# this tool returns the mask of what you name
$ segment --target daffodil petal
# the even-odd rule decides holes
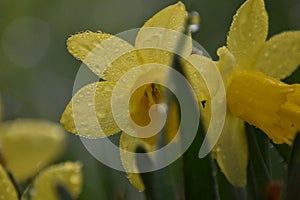
[[[86,31],[86,32],[76,34],[68,38],[67,47],[70,53],[75,57],[79,59],[85,63],[94,73],[101,77],[104,71],[112,62],[123,54],[130,51],[134,49],[129,43],[115,36],[106,33]]]
[[[174,54],[170,52],[161,49],[147,48],[145,49],[140,49],[128,52],[124,54],[114,61],[104,72],[102,76],[105,80],[114,81],[116,82],[120,80],[123,75],[124,75],[135,67],[140,67],[146,64],[152,63],[166,65],[166,66],[170,66],[174,58]],[[131,74],[132,79],[137,79],[136,74],[134,74],[131,70],[132,76]],[[130,82],[125,84],[130,85]],[[146,70],[144,74],[147,74]]]
[[[108,136],[116,133],[120,131],[120,130],[114,120],[111,108],[111,98],[115,83],[107,81],[102,81],[89,84],[80,89],[74,96],[67,106],[61,117],[60,122],[67,131],[87,137],[92,138],[99,138]]]
[[[177,3],[169,6],[163,9],[150,18],[143,26],[142,28],[151,27],[159,27],[173,30],[181,32],[183,32],[185,27],[187,17],[187,13],[185,9],[185,5],[181,2]]]
[[[122,133],[120,139],[120,155],[123,166],[131,183],[140,191],[143,191],[145,188],[143,181],[139,173],[138,174],[139,171],[137,167],[135,154],[137,147],[141,146],[142,147],[148,152],[153,151],[155,147],[154,145],[150,145],[140,138],[133,137],[125,133]],[[136,172],[137,173],[132,173],[132,172]]]
[[[235,59],[234,57],[228,49],[228,48],[224,46],[219,48],[218,47],[217,54],[219,56],[219,60],[216,63],[217,66],[221,74],[226,88],[228,87],[232,76],[232,71],[235,65]]]
[[[267,13],[265,9],[264,0],[247,0],[238,10],[235,16],[231,25],[229,33],[227,39],[227,43],[229,51],[235,56],[238,66],[245,68],[250,68],[252,65],[256,57],[258,52],[263,46],[265,42],[268,32],[268,17]]]
[[[63,148],[65,139],[64,130],[58,124],[43,120],[37,119],[19,119],[5,122],[0,125],[0,143],[7,166],[11,171],[18,182],[22,182],[31,177],[38,171],[54,160],[61,152]]]
[[[145,23],[138,33],[136,38],[135,45],[137,49],[145,48],[160,49],[167,51],[172,52],[179,54],[184,57],[190,54],[192,50],[192,44],[191,37],[184,34],[186,25],[187,15],[184,4],[180,2],[165,8],[156,14]]]
[[[226,96],[225,89],[222,78],[215,63],[210,59],[206,57],[198,55],[193,54],[185,59],[193,66],[192,71],[190,71],[185,69],[187,77],[196,93],[202,113],[204,125],[207,130],[206,137],[202,146],[200,150],[199,156],[203,157],[209,153],[217,141],[220,135],[225,121],[226,109]]]
[[[111,63],[105,70],[102,76],[102,78],[109,81],[113,81],[117,82],[124,74],[134,67],[137,67],[144,63],[141,57],[140,58],[136,50],[134,50],[125,53]]]
[[[187,79],[191,85],[196,95],[198,102],[199,107],[202,112],[208,112],[210,117],[210,97],[208,89],[204,79],[203,79],[202,75],[193,64],[197,64],[197,67],[199,64],[199,68],[201,68],[200,64],[201,65],[204,63],[208,63],[213,65],[212,61],[208,59],[198,55],[192,55],[182,60],[183,67],[185,75]],[[202,59],[204,59],[204,62],[203,61]]]
[[[240,118],[234,117],[228,110],[226,117],[224,128],[216,146],[214,148],[214,152],[215,158],[222,171],[229,182],[233,185],[237,187],[242,187],[246,186],[247,180],[247,175],[248,153],[248,147],[244,123]]]
[[[81,192],[83,175],[81,170],[82,166],[79,162],[67,162],[63,163],[49,167],[41,172],[36,178],[33,183],[30,194],[32,200],[41,200],[39,199],[48,200],[56,200],[60,199],[58,195],[57,188],[58,185],[64,188],[74,199],[78,199],[77,198]]]
[[[18,195],[16,190],[13,184],[1,164],[0,165],[0,191],[1,191],[0,195],[0,199],[7,200],[18,200]]]
[[[292,31],[288,32],[285,32],[274,36],[269,40],[266,43],[263,48],[260,52],[256,61],[255,69],[278,79],[282,79],[288,76],[295,70],[296,70],[300,63],[300,31]]]

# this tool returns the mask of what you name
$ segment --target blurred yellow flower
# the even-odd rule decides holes
[[[186,25],[187,13],[183,4],[179,1],[178,3],[165,8],[149,19],[139,31],[135,40],[135,47],[121,39],[105,33],[88,31],[71,36],[67,42],[68,49],[71,54],[82,61],[96,74],[100,77],[105,80],[87,85],[80,89],[74,96],[67,106],[61,117],[61,123],[66,130],[73,133],[92,138],[97,138],[106,137],[121,131],[120,144],[121,148],[131,152],[135,152],[138,145],[142,146],[148,151],[156,150],[157,136],[146,138],[139,138],[128,135],[118,127],[113,117],[111,105],[112,92],[120,77],[133,68],[149,63],[162,64],[170,67],[174,56],[172,53],[162,50],[167,46],[177,47],[178,39],[170,35],[168,31],[161,31],[162,29],[183,32]],[[134,122],[141,126],[145,126],[150,123],[149,110],[152,105],[159,103],[164,100],[165,88],[157,84],[153,83],[144,85],[135,90],[129,102],[130,114]],[[181,47],[182,53],[182,64],[186,75],[191,84],[198,99],[200,105],[202,100],[207,100],[207,89],[201,76],[191,65],[191,63],[201,68],[204,66],[215,67],[215,64],[208,58],[198,55],[191,55],[192,49],[191,37],[188,36],[189,40]],[[169,109],[169,115],[166,122],[167,126],[166,131],[167,142],[171,140],[178,130],[179,115],[176,107],[171,106]],[[137,169],[135,158],[125,153],[121,153],[121,160],[126,171],[131,171],[128,169]],[[128,173],[129,179],[138,190],[144,190],[144,184],[138,174]],[[161,28],[160,37],[155,34],[149,34],[149,31],[144,31],[149,27],[154,27]],[[111,63],[106,63],[101,60],[106,58],[115,57],[117,51],[119,56]],[[154,72],[149,73],[145,71],[142,76],[137,77],[141,80],[148,76],[154,76]],[[146,44],[153,44],[154,48],[143,48]],[[93,123],[95,116],[97,117],[97,124]],[[103,47],[106,47],[102,53],[99,53]],[[124,87],[128,87],[128,83],[124,83]],[[96,103],[91,109],[92,102]],[[99,129],[98,123],[99,123],[102,130]],[[104,44],[100,48],[99,44]],[[121,107],[125,105],[117,105]]]
[[[77,198],[81,192],[82,186],[82,178],[81,164],[77,162],[67,162],[54,165],[43,170],[38,174],[31,185],[26,189],[22,195],[21,200],[28,200],[30,199],[35,200],[41,200],[39,199],[48,200],[59,200],[63,198],[58,191],[58,187],[61,187],[65,189],[73,199]],[[15,187],[4,168],[0,164],[0,199],[7,200],[19,200],[18,193]]]
[[[73,199],[77,198],[81,192],[83,179],[82,170],[81,171],[82,165],[78,162],[67,162],[53,165],[40,172],[35,179],[32,184],[27,190],[29,194],[25,193],[23,195],[25,198],[28,194],[32,200],[41,200],[39,199],[48,200],[57,200],[62,199],[58,194],[58,187],[62,187],[71,195]]]
[[[222,74],[226,87],[228,110],[224,130],[214,150],[216,159],[222,171],[230,182],[234,185],[241,187],[246,185],[246,171],[248,159],[248,152],[244,121],[257,127],[264,131],[273,142],[278,144],[285,143],[291,145],[295,135],[296,131],[300,129],[300,84],[289,85],[277,80],[287,77],[297,68],[300,63],[300,31],[295,31],[285,32],[272,37],[266,42],[268,31],[268,17],[263,0],[247,0],[238,10],[231,25],[227,38],[227,45],[218,49],[217,53],[220,59],[217,63],[218,68]]]
[[[38,171],[46,166],[50,163],[53,162],[62,151],[65,143],[65,135],[61,125],[44,120],[38,119],[17,119],[15,120],[7,121],[0,123],[0,145],[6,166],[12,173],[17,182],[23,182],[35,175]]]
[[[3,168],[1,164],[0,165],[0,191],[1,191],[0,195],[0,199],[3,200],[18,200],[18,194],[13,184],[4,168]]]

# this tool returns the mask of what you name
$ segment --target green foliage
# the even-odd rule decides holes
[[[24,1],[10,0],[12,1],[0,1],[0,92],[3,99],[4,120],[26,117],[44,118],[57,121],[72,95],[73,80],[81,63],[73,59],[66,51],[66,40],[69,35],[82,30],[91,30],[96,31],[101,27],[103,31],[109,31],[114,34],[132,28],[141,26],[147,18],[165,6],[176,2],[172,0],[167,1],[157,0],[114,0],[110,1],[104,0],[97,1],[93,0],[81,1],[77,0],[47,1],[30,0]],[[120,172],[103,165],[91,156],[83,146],[78,137],[73,135],[68,135],[66,149],[59,161],[74,160],[83,162],[83,188],[78,200],[145,199],[256,199],[261,199],[277,193],[272,186],[275,180],[283,184],[284,191],[280,192],[283,199],[295,199],[299,196],[300,174],[300,138],[298,134],[293,148],[286,145],[276,145],[267,139],[263,133],[247,124],[247,134],[249,145],[248,183],[246,188],[234,188],[226,179],[212,158],[208,156],[202,159],[198,159],[198,152],[203,140],[203,134],[200,129],[192,144],[182,157],[166,168],[153,172],[141,174],[147,188],[144,193],[137,191],[129,182],[124,172]],[[37,18],[46,23],[49,31],[49,43],[46,47],[44,54],[37,63],[31,66],[22,66],[12,60],[8,55],[2,44],[6,37],[7,29],[13,21],[26,16]],[[243,1],[228,0],[224,1],[216,0],[207,1],[203,0],[184,0],[188,10],[196,10],[200,12],[201,18],[201,30],[194,35],[194,39],[204,46],[215,59],[215,50],[225,43],[225,37],[233,14]],[[270,18],[270,35],[289,29],[300,29],[299,3],[294,0],[267,0],[266,5]],[[32,43],[16,53],[23,55],[26,51],[35,53],[36,44],[43,43],[43,38],[36,37]],[[288,83],[300,83],[300,67],[296,72],[285,80]],[[70,195],[63,187],[57,186],[60,199],[70,199]],[[17,30],[13,38],[21,41],[25,39],[23,30]],[[279,190],[282,190],[279,183]],[[33,29],[30,33],[34,33]]]

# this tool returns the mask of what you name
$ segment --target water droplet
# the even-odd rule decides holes
[[[131,56],[130,56],[126,58],[126,62],[131,63],[135,61],[133,57]]]
[[[201,51],[201,50],[194,47],[192,49],[192,54],[194,54],[203,55],[203,51]],[[198,76],[199,75],[193,74],[194,76]]]
[[[191,33],[193,33],[197,32],[200,28],[200,16],[198,12],[197,11],[193,11],[189,13],[188,27]]]
[[[270,56],[269,55],[269,52],[265,52],[264,55],[266,57]]]
[[[81,122],[80,125],[81,126],[83,127],[87,125],[86,124],[85,122]]]
[[[272,46],[273,49],[277,48],[277,46],[278,45],[274,44]]]
[[[101,119],[105,118],[106,114],[103,112],[98,112],[97,115],[97,117]]]
[[[7,193],[11,193],[12,191],[13,190],[9,187],[7,187],[6,190]]]
[[[103,86],[103,91],[108,92],[112,91],[110,90],[112,89],[108,86],[104,87]]]
[[[154,45],[154,47],[158,45],[159,44],[161,35],[160,34],[162,33],[158,33],[154,35],[153,35],[150,40],[151,44],[150,42],[150,47],[153,47]]]
[[[34,188],[31,188],[29,191],[30,196],[31,196],[35,195],[36,191]]]
[[[70,182],[75,185],[75,184],[79,184],[80,181],[79,176],[74,175],[70,177]]]

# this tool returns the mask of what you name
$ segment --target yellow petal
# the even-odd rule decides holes
[[[205,81],[202,76],[197,69],[202,67],[201,65],[205,63],[209,64],[214,65],[210,60],[201,56],[197,55],[192,55],[188,57],[187,56],[186,60],[182,60],[183,67],[185,75],[187,79],[191,85],[196,96],[198,101],[198,105],[202,113],[203,112],[207,112],[210,117],[210,106],[211,104],[209,92],[206,84]],[[199,65],[199,67],[197,68],[194,67],[193,64]],[[203,61],[202,59],[204,59],[204,63]]]
[[[140,49],[131,51],[124,54],[114,61],[110,66],[106,68],[102,76],[105,80],[114,81],[116,82],[120,80],[121,77],[135,67],[139,67],[145,64],[152,63],[160,64],[164,65],[169,66],[171,65],[174,58],[174,54],[166,50],[162,49],[151,48],[148,48],[144,49]],[[134,74],[132,74],[132,78],[134,78]],[[148,72],[143,73],[147,75]]]
[[[209,153],[212,148],[217,141],[222,129],[225,120],[226,108],[226,98],[225,89],[222,78],[215,63],[210,59],[206,57],[198,55],[193,54],[185,59],[196,69],[192,68],[185,69],[187,77],[196,93],[199,102],[199,106],[201,110],[203,118],[204,126],[207,130],[207,134],[204,142],[201,147],[199,156],[203,157]]]
[[[109,81],[113,81],[117,82],[124,74],[134,67],[140,66],[143,62],[142,58],[138,56],[137,51],[135,50],[131,51],[130,51],[124,54],[112,62],[112,64],[107,67],[103,73],[102,78]]]
[[[209,91],[213,96],[217,94],[218,94],[219,90],[223,88],[223,83],[222,78],[215,63],[210,59],[206,57],[194,54],[186,58],[186,60],[188,64],[184,66],[184,71],[186,74],[187,78],[194,90],[199,100],[207,100],[208,97],[209,99]],[[225,95],[225,90],[223,94],[221,95]]]
[[[165,8],[156,14],[145,23],[138,33],[135,43],[136,49],[147,48],[160,49],[171,52],[175,52],[180,55],[184,57],[190,54],[192,49],[192,44],[191,37],[184,34],[186,25],[187,15],[184,4],[180,2]],[[159,54],[158,52],[155,54]]]
[[[229,51],[235,56],[237,64],[244,68],[251,67],[251,66],[255,59],[259,50],[260,50],[265,42],[268,32],[268,17],[267,13],[265,9],[264,0],[247,0],[239,9],[233,19],[227,39],[227,43]]]
[[[136,157],[131,153],[135,153],[137,147],[140,146],[144,148],[147,152],[153,151],[155,147],[154,145],[150,145],[144,141],[145,140],[139,138],[133,137],[125,133],[122,133],[120,140],[120,149],[121,147],[120,154],[121,160],[124,168],[130,181],[139,191],[143,191],[145,188],[144,184],[141,178],[140,174],[138,174],[139,170],[138,170],[136,162]],[[136,173],[131,173],[134,172]]]
[[[115,83],[107,81],[101,81],[103,82],[98,82],[87,85],[80,89],[74,96],[67,106],[61,117],[60,122],[67,131],[84,136],[92,138],[99,138],[108,136],[116,133],[120,131],[120,130],[114,120],[111,109],[111,99],[112,93]]]
[[[30,192],[32,200],[41,200],[39,199],[48,200],[58,200],[60,199],[58,195],[57,189],[57,185],[63,186],[73,198],[77,200],[77,198],[81,192],[83,175],[81,170],[82,166],[79,162],[68,162],[54,165],[46,169],[39,174],[34,181]]]
[[[219,61],[216,62],[216,64],[221,74],[226,88],[228,87],[231,79],[232,73],[232,71],[235,65],[235,59],[233,55],[230,52],[227,47],[224,46],[219,48],[218,47],[217,54],[219,57]]]
[[[15,188],[13,184],[7,174],[3,167],[2,167],[0,163],[0,166],[0,199],[3,200],[18,200],[18,196]]]
[[[39,170],[47,165],[55,159],[61,152],[64,145],[64,141],[65,137],[63,129],[58,124],[43,120],[33,119],[19,119],[5,122],[0,125],[0,145],[2,148],[7,167],[11,170],[16,180],[20,182],[24,181],[34,175]]]
[[[242,119],[252,125],[263,130],[274,143],[286,143],[291,145],[296,133],[300,128],[300,99],[298,98],[300,93],[300,84],[289,85],[282,82],[281,81],[259,72],[242,72],[238,73],[235,73],[231,82],[230,86],[227,91],[227,101],[228,107],[233,115]]]
[[[92,71],[100,77],[105,69],[117,58],[121,56],[121,55],[134,49],[130,44],[123,40],[119,38],[105,33],[97,32],[86,31],[86,32],[76,34],[70,37],[67,42],[67,47],[70,53],[75,57],[79,59],[85,63]]]
[[[185,27],[187,17],[187,13],[184,5],[181,1],[177,3],[169,6],[158,12],[145,23],[142,28],[151,27],[157,27],[174,30],[176,31],[183,32]]]
[[[259,54],[255,65],[255,69],[278,79],[282,79],[290,75],[293,71],[297,69],[300,63],[300,31],[287,32],[276,35],[269,40],[268,40]]]
[[[248,147],[246,135],[245,131],[244,122],[240,119],[233,116],[228,110],[226,117],[224,128],[216,146],[214,148],[214,155],[217,162],[228,181],[233,185],[237,187],[242,187],[246,186],[247,180],[247,174],[248,152]]]

